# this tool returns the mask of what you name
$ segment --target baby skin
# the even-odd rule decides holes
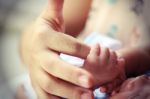
[[[130,78],[125,81],[121,86],[120,90],[118,91],[119,92],[115,94],[110,97],[110,99],[150,99],[150,77],[143,75],[141,76],[139,76],[135,78]]]
[[[114,90],[118,89],[118,87],[126,78],[124,68],[124,64],[125,62],[123,58],[118,58],[116,52],[112,51],[107,48],[102,47],[101,48],[99,44],[95,44],[92,48],[91,46],[91,50],[84,63],[83,69],[84,68],[92,74],[94,78],[94,82],[93,89],[101,87],[100,88],[100,90],[103,92],[107,92],[109,93],[113,91]]]

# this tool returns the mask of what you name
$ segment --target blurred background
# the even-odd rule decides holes
[[[44,5],[45,7],[47,0],[0,0],[0,99],[13,99],[14,94],[16,85],[21,82],[21,77],[26,71],[25,67],[21,62],[19,55],[19,43],[21,34],[25,27],[26,27],[32,22],[33,22],[41,11]]]
[[[19,55],[19,46],[20,38],[21,34],[25,27],[35,20],[37,16],[38,16],[42,9],[46,4],[47,0],[0,0],[0,99],[13,99],[14,94],[16,85],[21,82],[21,76],[26,73],[26,71],[25,67],[21,62]],[[144,17],[147,21],[150,27],[150,13],[149,8],[150,4],[150,0],[145,0],[144,13]]]

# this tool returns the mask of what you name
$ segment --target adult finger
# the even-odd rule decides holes
[[[35,90],[37,94],[37,98],[40,99],[63,99],[57,96],[52,95],[46,92],[39,87],[36,87],[36,90]]]
[[[70,83],[68,83],[64,81],[54,77],[43,71],[43,73],[40,73],[39,77],[38,75],[39,79],[42,78],[42,80],[37,80],[37,82],[42,90],[43,90],[47,93],[57,96],[59,96],[63,98],[72,99],[93,99],[93,95],[92,92],[86,89],[78,87]]]
[[[75,56],[82,58],[86,58],[90,51],[90,47],[80,41],[76,39],[71,36],[64,34],[63,33],[50,30],[46,30],[48,31],[44,31],[48,33],[41,33],[44,35],[41,35],[41,37],[42,41],[46,41],[43,43],[47,44],[45,45],[52,50],[66,54],[72,55]]]
[[[59,97],[46,92],[47,91],[45,91],[40,87],[38,82],[42,80],[43,80],[44,75],[43,77],[44,74],[42,70],[42,68],[41,70],[37,64],[37,67],[33,69],[35,70],[33,71],[32,72],[32,76],[30,73],[30,77],[31,83],[33,88],[36,93],[36,98],[39,99],[63,99]],[[38,76],[39,75],[41,76]]]
[[[42,17],[47,20],[49,21],[50,20],[53,18],[55,18],[62,17],[62,13],[64,0],[48,0],[48,4],[47,7],[46,7],[41,15],[41,17]]]
[[[57,11],[62,10],[63,5],[64,1],[65,0],[48,0],[49,6],[49,10],[56,10]]]
[[[60,58],[57,54],[51,52],[45,53],[41,55],[38,56],[42,59],[39,59],[40,63],[40,64],[45,71],[50,74],[53,75],[53,76],[58,78],[72,83],[86,88],[89,88],[93,86],[93,81],[94,83],[93,79],[94,81],[92,74],[91,74],[85,70],[81,68],[76,67],[66,62],[61,59]]]
[[[71,55],[76,56],[82,58],[86,58],[90,50],[90,47],[84,44],[80,41],[68,35],[61,33],[64,32],[62,28],[64,26],[62,21],[63,21],[62,11],[63,7],[63,1],[65,0],[49,0],[49,2],[48,7],[44,10],[39,19],[44,19],[47,23],[48,27],[43,27],[45,28],[41,30],[38,32],[42,32],[40,36],[42,41],[46,41],[44,43],[51,49],[56,51]],[[53,29],[50,29],[51,28]]]

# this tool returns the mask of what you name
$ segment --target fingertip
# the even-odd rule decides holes
[[[119,56],[118,61],[124,61],[126,60],[122,57],[120,57]]]
[[[53,22],[51,21],[55,20],[54,22],[56,25],[60,23],[62,22],[60,22],[57,23],[56,21],[55,23],[56,19],[59,19],[59,21],[63,21],[62,16],[63,8],[64,0],[48,0],[48,3],[44,10],[40,16],[41,17],[48,21],[49,22]]]
[[[125,59],[124,58],[120,58],[118,59],[118,63],[120,66],[124,66],[125,64]]]
[[[100,48],[99,44],[93,44],[95,45],[91,46],[91,48],[90,52],[87,57],[88,62],[92,64],[95,64],[99,59],[100,52]]]
[[[54,10],[57,11],[62,10],[63,5],[64,1],[65,0],[48,0],[48,8],[49,6],[50,10]]]
[[[95,44],[91,47],[91,49],[90,53],[95,54],[93,55],[99,56],[100,54],[100,44],[97,43]]]
[[[92,88],[94,85],[94,78],[90,73],[86,72],[85,73],[79,76],[79,85],[85,88]]]

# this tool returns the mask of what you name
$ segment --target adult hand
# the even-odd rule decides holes
[[[74,38],[70,36],[63,33],[65,28],[64,27],[64,23],[62,13],[63,4],[64,0],[49,0],[48,6],[47,6],[43,12],[39,17],[31,28],[30,31],[28,31],[24,34],[22,43],[21,48],[22,56],[24,61],[29,67],[29,71],[31,79],[32,84],[38,96],[38,98],[43,99],[60,99],[60,97],[66,98],[69,99],[93,99],[93,95],[91,91],[86,89],[91,87],[93,82],[93,79],[91,74],[85,70],[71,65],[71,64],[67,63],[60,59],[59,54],[63,53],[75,56],[82,58],[86,58],[90,50],[90,48]]]

